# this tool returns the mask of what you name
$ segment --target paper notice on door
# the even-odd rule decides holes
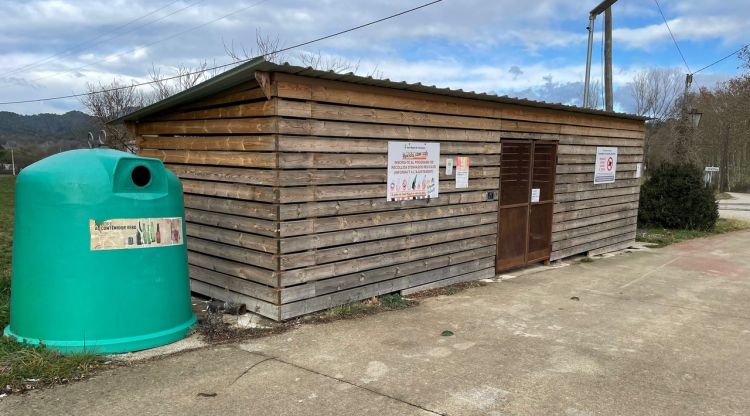
[[[456,157],[456,188],[468,188],[469,178],[469,157]]]
[[[531,193],[531,203],[538,203],[540,199],[540,188],[532,188]]]

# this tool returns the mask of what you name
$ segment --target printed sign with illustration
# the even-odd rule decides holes
[[[388,142],[387,201],[395,201],[432,198],[437,198],[439,194],[439,169],[440,143],[396,142]]]
[[[163,247],[183,244],[182,225],[182,218],[175,218],[145,218],[123,219],[113,219],[97,222],[93,219],[89,219],[90,239],[90,250],[109,250]]]
[[[456,157],[456,188],[468,188],[469,178],[469,157]]]
[[[613,183],[615,182],[617,161],[617,147],[597,147],[596,161],[594,177],[594,184],[602,184]]]

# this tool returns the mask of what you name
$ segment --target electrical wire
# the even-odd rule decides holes
[[[64,96],[49,97],[45,98],[24,100],[0,102],[0,105],[22,104],[26,103],[41,102],[79,97],[108,92],[147,85],[179,78],[224,68],[250,61],[256,58],[248,58],[233,62],[183,74],[140,83],[134,83],[127,86],[104,89],[84,93],[72,94]],[[416,7],[385,17],[360,25],[353,27],[308,41],[266,53],[270,55],[276,54],[338,36],[347,33],[373,25],[441,2],[443,0],[435,0]]]
[[[79,43],[72,47],[43,59],[9,71],[0,74],[1,77],[33,68],[50,61],[56,60],[55,58],[68,54],[72,52],[84,50],[100,44],[106,41],[110,41],[121,37],[145,26],[153,24],[194,6],[205,0],[199,0],[171,12],[157,19],[146,22],[129,30],[101,40],[97,42],[93,42],[109,34],[113,33],[164,9],[181,0],[175,0],[165,5],[146,14],[128,22],[116,28],[83,42]]]
[[[123,56],[137,51],[143,48],[155,45],[173,39],[182,35],[209,25],[218,21],[239,13],[267,2],[271,0],[261,0],[246,6],[235,10],[210,21],[194,26],[166,37],[144,45],[109,56],[105,59],[111,59]],[[61,74],[78,71],[98,64],[98,62],[94,62],[77,67],[57,72],[30,80],[29,82],[34,82],[54,77]]]
[[[743,50],[744,49],[750,47],[750,44],[747,44],[737,50],[722,58],[717,60],[712,63],[701,68],[694,72],[693,71],[693,75],[698,73],[715,65],[737,54]]]
[[[676,40],[664,14],[658,0],[654,0],[655,3],[663,20],[668,31],[678,52],[682,59],[687,69],[687,73],[691,73],[690,68],[680,47]]]

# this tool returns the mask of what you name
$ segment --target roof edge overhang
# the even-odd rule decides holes
[[[645,121],[647,117],[632,114],[612,112],[602,110],[585,108],[557,103],[553,103],[481,93],[422,85],[421,83],[413,84],[369,77],[356,76],[352,73],[342,74],[331,71],[325,71],[285,64],[280,65],[268,61],[261,57],[257,57],[236,67],[186,90],[109,122],[108,124],[117,124],[125,122],[136,122],[141,119],[217,93],[254,79],[256,71],[263,71],[271,73],[283,73],[327,80],[338,81],[361,85],[371,86],[475,100],[540,108],[584,114],[588,114],[632,120]]]

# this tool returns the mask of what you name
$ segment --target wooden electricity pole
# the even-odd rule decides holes
[[[595,18],[602,13],[605,13],[605,107],[607,111],[613,111],[612,68],[612,21],[611,6],[618,0],[604,0],[591,11],[589,16],[587,57],[585,78],[583,107],[591,107],[590,81],[591,67],[591,61],[593,45],[593,37]]]

